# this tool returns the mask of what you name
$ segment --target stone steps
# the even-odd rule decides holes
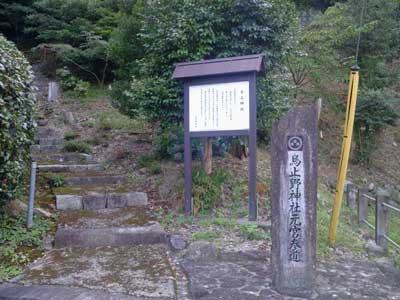
[[[35,154],[31,156],[35,161],[42,162],[60,163],[65,162],[77,162],[75,163],[84,162],[93,162],[93,156],[88,154],[82,153],[74,153],[70,152],[72,153],[58,153],[43,155],[39,155]]]
[[[126,179],[126,177],[122,175],[105,175],[101,176],[79,176],[69,177],[65,179],[64,184],[70,186],[81,186],[91,185],[112,184],[116,184],[123,183]]]
[[[38,143],[39,141],[39,145],[43,146],[56,145],[62,145],[64,144],[64,140],[63,138],[51,137],[48,137],[44,138],[39,138]]]
[[[83,248],[92,248],[106,246],[129,246],[140,245],[163,244],[167,244],[166,234],[159,224],[153,224],[146,226],[138,226],[123,228],[119,227],[111,228],[99,228],[93,229],[89,228],[79,229],[62,228],[57,230],[55,237],[54,244],[56,248],[76,247]]]
[[[33,154],[48,153],[56,153],[61,151],[62,149],[63,151],[63,145],[32,145],[31,147],[31,151]]]
[[[35,135],[35,139],[37,140],[45,138],[58,138],[63,135],[54,128],[48,127],[38,127],[36,132]]]
[[[83,194],[56,194],[56,208],[59,210],[94,210],[110,208],[118,208],[138,206],[146,206],[148,202],[147,194],[140,192],[101,192],[88,192]]]
[[[18,281],[22,290],[23,285],[35,287],[53,285],[58,288],[64,288],[63,292],[56,293],[58,297],[52,298],[52,292],[46,288],[48,295],[39,293],[32,295],[27,294],[26,298],[11,298],[24,300],[41,299],[74,300],[93,299],[100,300],[104,299],[115,300],[174,300],[178,299],[176,291],[176,276],[166,253],[168,250],[165,244],[155,244],[154,245],[88,248],[71,248],[55,249],[29,267]],[[75,292],[82,288],[86,289],[76,296]],[[20,296],[22,292],[15,291],[16,295]]]
[[[105,169],[99,164],[95,163],[96,164],[39,164],[38,166],[38,170],[42,172],[54,172],[52,173],[68,172],[73,173],[91,171],[100,171]]]
[[[75,247],[91,248],[105,246],[131,246],[135,245],[164,244],[167,242],[166,233],[145,208],[135,207],[126,207],[128,208],[108,209],[102,209],[94,211],[65,211],[60,214],[58,228],[55,237],[54,244],[56,248]]]

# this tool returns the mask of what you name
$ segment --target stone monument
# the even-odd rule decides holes
[[[273,281],[274,286],[280,293],[295,296],[306,297],[310,295],[313,289],[315,279],[316,224],[317,182],[317,162],[318,124],[320,103],[315,105],[293,108],[280,120],[273,124],[272,137],[272,178],[271,197],[272,219],[272,253],[271,262],[274,276]]]

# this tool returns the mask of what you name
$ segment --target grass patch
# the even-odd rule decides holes
[[[74,152],[90,154],[91,152],[91,148],[89,144],[85,142],[79,141],[68,141],[64,146],[64,150],[67,152]]]
[[[65,180],[64,176],[60,175],[54,175],[49,181],[51,187],[57,188],[59,187],[63,187],[65,184]]]
[[[258,228],[256,224],[247,224],[245,225],[241,225],[239,228],[241,234],[248,240],[265,240],[270,238],[269,234],[263,230]]]
[[[192,239],[195,240],[200,240],[213,241],[219,238],[220,237],[220,233],[219,232],[211,231],[207,231],[203,232],[196,232],[192,234]]]
[[[338,226],[336,242],[336,246],[344,248],[353,252],[354,253],[361,253],[364,251],[363,246],[363,241],[358,232],[359,227],[357,223],[357,217],[356,212],[344,205],[341,212],[340,222]],[[318,201],[317,210],[317,255],[328,256],[332,253],[329,244],[329,231],[331,215],[326,208],[322,205],[321,201]],[[320,191],[320,194],[324,199],[326,203],[333,203],[333,196],[329,193],[325,191]]]
[[[116,110],[112,110],[101,112],[97,114],[97,127],[101,130],[107,131],[108,130],[122,130],[126,131],[130,133],[140,133],[144,132],[146,127],[144,119],[139,118],[133,119],[127,116],[120,113]]]
[[[96,101],[100,98],[108,97],[109,93],[109,92],[106,88],[102,88],[97,85],[91,85],[85,87],[84,93],[78,93],[74,91],[68,91],[64,92],[64,96],[68,97],[70,99],[68,100],[73,100],[74,102],[78,102],[83,105],[87,105],[91,102]]]
[[[67,141],[71,141],[77,139],[79,136],[79,134],[75,132],[66,132],[64,135],[64,140]]]
[[[13,216],[7,213],[1,212],[0,217],[0,279],[7,280],[21,273],[25,265],[40,256],[42,253],[41,247],[43,238],[52,228],[54,223],[51,221],[34,215],[34,226],[28,230],[26,227],[26,215],[22,214],[17,216]]]
[[[210,227],[211,225],[215,225],[228,228],[230,229],[234,229],[236,225],[236,221],[234,219],[224,218],[207,218],[199,221],[199,225],[203,227]]]
[[[160,174],[162,170],[162,169],[161,165],[159,161],[156,161],[157,158],[155,154],[151,152],[149,153],[145,153],[140,156],[137,161],[137,164],[139,168],[144,168],[148,169],[151,174]]]
[[[158,162],[155,161],[151,163],[148,168],[150,172],[150,173],[155,174],[160,174],[161,172],[161,164]]]

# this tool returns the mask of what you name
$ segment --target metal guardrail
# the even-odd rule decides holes
[[[374,197],[368,194],[368,190],[363,188],[361,189],[357,187],[352,184],[349,184],[346,189],[348,204],[352,203],[352,201],[356,200],[357,204],[358,212],[358,220],[359,224],[365,224],[370,228],[375,231],[375,240],[378,245],[384,247],[382,248],[387,248],[387,242],[391,243],[395,247],[400,250],[400,244],[395,241],[388,236],[389,210],[396,211],[394,212],[400,213],[400,208],[390,204],[387,202],[389,198],[388,194],[384,190],[379,190],[376,196]],[[368,207],[369,201],[375,202],[375,225],[371,224],[368,220]],[[350,199],[350,192],[354,191],[355,188],[357,191],[357,199],[352,199]]]

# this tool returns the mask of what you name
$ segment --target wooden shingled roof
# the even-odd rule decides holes
[[[175,79],[184,79],[200,77],[234,74],[253,72],[260,74],[265,73],[264,66],[264,54],[258,54],[256,55],[240,56],[236,57],[224,58],[180,63],[175,64],[175,69],[172,78]]]

